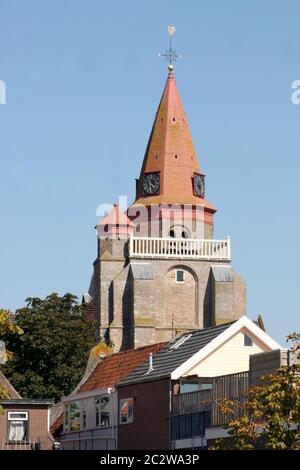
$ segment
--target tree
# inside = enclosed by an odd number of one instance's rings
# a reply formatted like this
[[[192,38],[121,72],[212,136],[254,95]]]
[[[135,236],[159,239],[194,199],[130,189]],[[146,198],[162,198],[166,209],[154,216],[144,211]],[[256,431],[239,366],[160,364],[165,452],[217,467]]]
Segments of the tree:
[[[23,330],[12,321],[12,315],[10,311],[6,310],[0,309],[0,338],[2,342],[2,338],[8,335],[19,335],[23,333]],[[4,385],[0,384],[0,399],[8,399],[10,396],[9,392]],[[2,358],[1,358],[3,362],[5,362],[13,357],[13,353],[5,348],[4,353]],[[3,410],[0,403],[0,414],[2,414]]]
[[[23,329],[24,334],[17,338],[8,333],[6,337],[6,342],[15,352],[13,359],[5,367],[6,375],[23,397],[32,398],[53,398],[58,402],[62,396],[69,394],[75,387],[81,379],[85,369],[90,349],[96,344],[96,324],[87,319],[86,305],[78,305],[77,297],[69,293],[62,297],[54,293],[44,299],[36,298],[26,298],[27,306],[16,311],[16,324]]]
[[[300,380],[299,367],[296,360],[300,354],[299,341],[300,335],[294,333],[287,338],[293,341],[291,351],[294,356],[295,362],[279,369],[276,373],[261,377],[262,385],[250,388],[245,408],[241,411],[241,405],[236,401],[227,400],[220,403],[221,411],[233,416],[228,426],[228,433],[231,439],[223,439],[216,441],[212,448],[220,450],[228,448],[232,449],[247,450],[259,447],[268,449],[283,450],[300,449]],[[240,407],[241,417],[235,419],[236,411]]]

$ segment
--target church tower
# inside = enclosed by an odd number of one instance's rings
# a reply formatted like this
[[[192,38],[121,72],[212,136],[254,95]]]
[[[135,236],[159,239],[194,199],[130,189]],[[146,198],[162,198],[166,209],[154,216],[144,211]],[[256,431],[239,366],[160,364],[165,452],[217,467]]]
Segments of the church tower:
[[[214,240],[213,236],[214,216],[217,210],[207,201],[205,193],[205,177],[200,167],[174,76],[173,65],[170,64],[166,82],[156,115],[146,150],[139,178],[136,182],[136,199],[125,214],[116,204],[106,217],[97,224],[98,240],[98,252],[88,298],[90,303],[89,314],[99,322],[100,336],[112,342],[116,351],[169,340],[184,332],[233,321],[246,314],[246,284],[231,267],[230,239]]]
[[[216,210],[205,198],[205,177],[200,169],[188,123],[176,85],[172,66],[171,64],[165,86],[156,115],[146,150],[139,180],[137,182],[136,200],[129,210],[129,214],[135,215],[141,205],[147,207],[147,218],[145,226],[142,219],[140,229],[141,235],[149,236],[157,231],[157,225],[153,226],[156,216],[159,217],[159,236],[184,237],[190,238],[193,232],[194,237],[209,239],[213,238],[213,217]],[[169,214],[174,220],[174,225],[164,224]],[[192,228],[181,226],[178,221],[183,219]],[[157,214],[160,207],[160,215]]]

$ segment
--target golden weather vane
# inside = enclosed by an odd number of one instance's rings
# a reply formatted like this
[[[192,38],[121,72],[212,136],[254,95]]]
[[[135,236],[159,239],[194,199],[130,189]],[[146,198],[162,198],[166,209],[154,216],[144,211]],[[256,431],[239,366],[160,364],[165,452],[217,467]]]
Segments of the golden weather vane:
[[[172,44],[172,38],[176,30],[175,26],[168,26],[169,42],[169,49],[166,50],[165,53],[159,53],[159,57],[163,57],[169,62],[169,66],[168,67],[171,72],[174,68],[173,62],[175,62],[178,58],[182,57],[173,49]]]

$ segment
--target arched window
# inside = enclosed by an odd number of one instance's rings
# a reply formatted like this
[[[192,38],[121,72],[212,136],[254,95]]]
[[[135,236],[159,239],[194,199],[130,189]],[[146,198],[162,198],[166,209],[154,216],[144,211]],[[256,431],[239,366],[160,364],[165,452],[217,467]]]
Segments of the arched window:
[[[188,229],[181,225],[174,225],[169,231],[169,237],[174,238],[182,238],[186,239],[190,238],[190,235]]]

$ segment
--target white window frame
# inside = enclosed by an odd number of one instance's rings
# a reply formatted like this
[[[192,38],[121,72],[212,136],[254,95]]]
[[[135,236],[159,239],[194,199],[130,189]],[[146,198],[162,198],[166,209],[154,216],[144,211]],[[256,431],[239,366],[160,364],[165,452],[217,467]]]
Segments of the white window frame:
[[[17,420],[22,421],[28,421],[28,412],[16,411],[12,412],[8,412],[8,421],[13,421]],[[18,417],[14,417],[11,415],[18,415],[22,414],[26,416],[24,418]]]
[[[98,413],[98,427],[97,425],[96,418],[95,421],[95,427],[98,429],[106,429],[111,427],[112,425],[112,402],[111,395],[109,394],[104,394],[97,396],[94,401],[95,411],[95,418]],[[109,425],[107,426],[101,426],[101,399],[105,397],[107,397],[109,401]],[[97,404],[96,402],[97,399]]]
[[[20,442],[21,443],[25,443],[29,442],[29,425],[28,412],[20,411],[12,411],[7,413],[7,441],[10,443],[16,443]],[[8,423],[15,422],[17,421],[22,422],[22,423],[26,422],[25,438],[20,441],[16,440],[10,440],[9,437],[10,424]],[[20,415],[25,415],[21,418]],[[16,416],[19,415],[18,417]]]
[[[176,273],[175,282],[178,284],[184,284],[185,282],[186,275],[185,270],[181,269],[176,269]],[[178,281],[177,276],[178,272],[182,272],[183,274],[183,279],[182,281]]]
[[[119,399],[119,424],[122,425],[130,424],[133,422],[134,410],[134,398],[132,397],[129,397],[125,398]],[[127,401],[131,401],[132,403],[132,412],[130,420],[124,421],[122,422],[121,418],[122,414],[121,409],[122,411],[122,403]],[[128,418],[128,413],[127,416]]]

